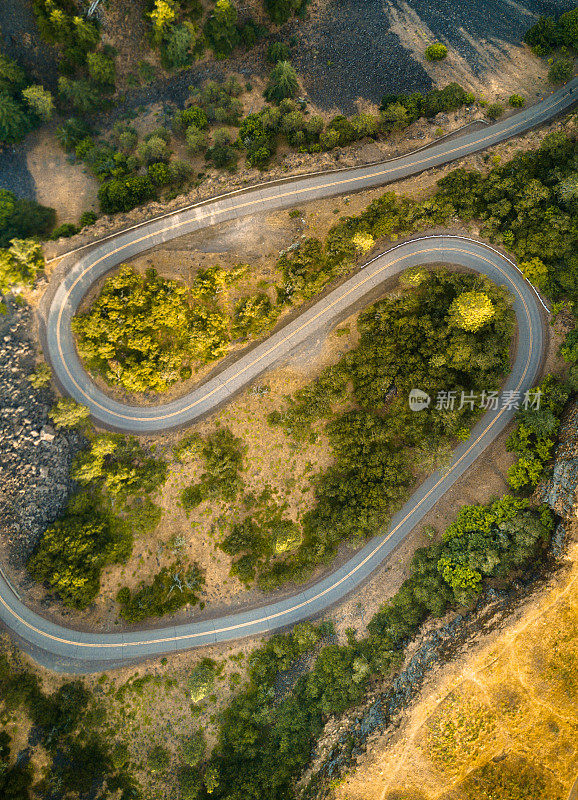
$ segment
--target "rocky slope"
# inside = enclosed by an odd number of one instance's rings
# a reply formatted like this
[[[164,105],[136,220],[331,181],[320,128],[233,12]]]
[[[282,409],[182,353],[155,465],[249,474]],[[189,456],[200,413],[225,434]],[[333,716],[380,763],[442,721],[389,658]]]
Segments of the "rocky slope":
[[[53,430],[47,413],[55,401],[50,389],[35,389],[26,378],[35,368],[34,344],[31,339],[32,313],[31,308],[8,299],[6,314],[0,316],[0,543],[4,557],[8,556],[13,563],[20,566],[33,547],[42,531],[64,511],[72,487],[68,473],[72,458],[82,444],[82,439],[75,433]]]

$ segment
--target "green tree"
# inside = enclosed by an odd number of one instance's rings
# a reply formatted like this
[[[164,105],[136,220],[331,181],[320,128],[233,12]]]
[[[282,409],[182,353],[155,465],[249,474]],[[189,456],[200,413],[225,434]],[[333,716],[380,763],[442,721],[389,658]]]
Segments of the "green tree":
[[[155,745],[149,752],[147,758],[147,764],[150,771],[154,774],[163,773],[168,769],[170,762],[170,756],[167,748],[161,745]]]
[[[185,569],[176,564],[162,569],[155,576],[151,584],[141,582],[135,591],[131,591],[128,587],[121,588],[117,594],[117,600],[120,605],[120,616],[127,621],[133,623],[154,617],[158,617],[173,613],[187,605],[194,605],[199,602],[200,594],[204,586],[204,576],[202,570],[195,563]]]
[[[193,52],[199,38],[199,31],[192,22],[185,21],[183,24],[173,26],[167,36],[165,46],[163,52],[168,65],[172,68],[181,68],[191,63]]]
[[[192,670],[187,683],[191,698],[196,704],[209,695],[213,688],[216,675],[216,665],[211,659],[205,658]]]
[[[44,266],[44,259],[41,246],[38,242],[32,239],[12,239],[9,248],[0,250],[0,290],[7,291],[13,287],[32,284],[37,274]]]
[[[202,730],[196,730],[190,736],[182,738],[180,751],[183,762],[188,766],[195,767],[202,761],[206,751],[206,742],[204,734]]]
[[[50,384],[52,377],[52,372],[48,364],[42,361],[37,367],[35,371],[28,376],[27,379],[34,388],[44,388]]]
[[[115,82],[115,67],[114,60],[103,53],[97,52],[87,54],[87,61],[88,71],[91,79],[96,83],[105,87],[113,87]]]
[[[385,108],[381,113],[381,120],[385,127],[394,130],[402,130],[407,127],[410,121],[408,115],[407,109],[400,103],[392,103]]]
[[[22,95],[32,112],[38,116],[44,121],[48,121],[52,117],[54,110],[54,102],[52,94],[41,85],[30,85],[22,91]]]
[[[280,25],[284,23],[294,14],[301,14],[305,9],[308,0],[266,0],[265,5],[268,13],[271,19],[275,24]]]
[[[73,400],[68,398],[63,398],[57,402],[55,406],[50,410],[49,415],[57,428],[70,428],[82,426],[88,419],[90,415],[89,409],[85,406],[77,403]]]
[[[498,119],[504,112],[504,107],[499,103],[494,103],[487,106],[486,113],[489,118],[493,120]]]
[[[102,518],[92,509],[90,513],[78,514],[72,513],[59,520],[44,533],[28,563],[28,569],[36,580],[45,581],[61,598],[65,604],[78,609],[86,608],[97,597],[100,586],[100,572],[106,564],[126,560],[130,552],[132,544],[130,538],[117,539],[106,520]]]
[[[167,30],[176,19],[177,10],[175,0],[154,0],[154,5],[150,15],[152,21],[153,31],[153,36],[157,44],[161,42]]]
[[[18,103],[5,91],[0,90],[0,143],[13,144],[24,138],[29,131],[31,126],[29,118]]]
[[[530,260],[520,263],[520,268],[526,278],[533,284],[540,289],[545,288],[548,277],[548,267],[537,257]]]
[[[62,97],[82,113],[87,113],[96,109],[101,103],[101,95],[98,89],[88,81],[83,79],[74,80],[64,76],[61,76],[58,81],[58,90]]]
[[[205,35],[210,46],[218,59],[227,58],[238,44],[239,38],[237,27],[237,11],[235,5],[229,0],[217,0],[217,1],[205,24]]]
[[[0,91],[6,91],[10,93],[15,93],[25,85],[26,81],[26,77],[24,71],[18,66],[16,62],[0,52]]]
[[[551,84],[560,84],[568,82],[572,78],[574,71],[574,66],[572,61],[568,59],[559,59],[552,64],[548,73],[548,79]]]
[[[264,94],[267,100],[274,102],[280,102],[284,99],[293,97],[298,93],[299,87],[298,76],[289,61],[280,61],[273,69],[270,75]]]
[[[186,138],[187,148],[190,153],[194,155],[206,149],[208,144],[208,138],[207,133],[199,128],[195,124],[190,124],[186,131]]]
[[[266,57],[268,62],[275,64],[281,61],[289,61],[291,56],[291,49],[289,45],[281,41],[274,42],[271,42],[268,48]]]
[[[525,98],[518,94],[512,94],[509,98],[509,106],[516,108],[522,108],[525,104]]]

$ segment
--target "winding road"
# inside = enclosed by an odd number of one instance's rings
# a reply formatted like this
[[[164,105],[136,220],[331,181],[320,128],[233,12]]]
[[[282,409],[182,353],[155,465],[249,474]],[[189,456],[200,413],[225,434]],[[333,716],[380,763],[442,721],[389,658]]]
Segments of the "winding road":
[[[518,351],[504,390],[522,393],[533,385],[540,368],[546,338],[541,299],[509,258],[479,241],[446,235],[414,238],[376,257],[355,275],[294,320],[195,391],[171,403],[151,408],[119,404],[98,389],[84,370],[75,351],[70,322],[83,297],[98,278],[125,259],[178,236],[244,215],[268,212],[321,198],[386,184],[477,151],[543,123],[578,100],[578,78],[562,90],[518,115],[483,131],[382,164],[302,177],[254,187],[198,204],[103,239],[74,264],[53,295],[46,319],[46,350],[56,376],[66,393],[89,407],[95,421],[125,432],[146,433],[188,424],[228,400],[315,333],[323,332],[355,305],[361,304],[384,280],[413,265],[444,262],[483,273],[512,292],[518,327]],[[502,407],[488,412],[475,427],[469,440],[457,448],[448,471],[434,474],[420,486],[390,524],[341,567],[317,583],[284,600],[234,614],[153,629],[108,633],[84,632],[53,623],[28,608],[0,570],[0,619],[33,658],[54,670],[73,673],[94,672],[159,655],[265,633],[297,623],[330,607],[363,583],[510,422],[516,409]]]

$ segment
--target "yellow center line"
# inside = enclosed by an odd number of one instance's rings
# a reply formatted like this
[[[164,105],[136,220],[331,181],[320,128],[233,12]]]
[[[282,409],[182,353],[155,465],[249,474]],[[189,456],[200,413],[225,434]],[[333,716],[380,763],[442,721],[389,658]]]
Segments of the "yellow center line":
[[[239,630],[288,616],[310,605],[336,589],[353,576],[379,552],[395,534],[443,483],[449,479],[463,461],[486,435],[498,422],[507,409],[504,405],[496,415],[445,474],[441,476],[425,495],[412,507],[398,524],[384,537],[379,541],[375,547],[360,563],[356,565],[345,575],[330,586],[310,598],[285,609],[245,622],[196,633],[190,633],[130,642],[107,643],[101,640],[107,635],[101,635],[92,642],[80,642],[53,635],[34,626],[19,615],[0,596],[0,601],[10,614],[28,629],[47,639],[64,644],[87,648],[97,647],[116,648],[136,647],[162,643],[179,642]],[[529,345],[528,352],[523,372],[514,390],[519,391],[523,385],[530,366],[533,349],[533,331],[530,325]],[[529,320],[529,309],[525,300],[518,287],[514,287]],[[507,279],[508,275],[502,269],[493,264]],[[433,248],[432,250],[441,250],[448,251],[452,248]],[[480,260],[493,263],[486,259],[480,256]],[[467,253],[468,251],[457,251]]]
[[[147,240],[162,233],[174,230],[189,223],[189,219],[169,226],[126,243],[99,258],[84,269],[76,279],[66,294],[61,304],[57,322],[57,343],[59,355],[70,380],[82,396],[88,400],[92,407],[97,408],[119,419],[135,421],[160,421],[169,419],[191,410],[196,405],[211,397],[220,387],[216,388],[187,407],[168,414],[151,417],[135,417],[114,412],[90,397],[78,383],[69,369],[62,350],[61,333],[62,313],[71,293],[84,276],[105,260],[131,246]],[[314,190],[319,191],[329,188],[346,185],[361,179],[368,180],[395,172],[398,167],[393,167],[365,176],[354,177],[339,181],[330,182],[317,187],[307,187],[276,195],[281,198],[291,197]],[[447,154],[452,154],[489,140],[495,136],[495,131],[494,133],[448,151]],[[263,201],[259,199],[237,204],[225,209],[221,213],[235,211],[241,209],[260,205]],[[404,169],[419,166],[433,160],[439,156],[433,156],[404,165]],[[519,127],[521,123],[518,122],[504,129],[501,133],[505,134]],[[551,109],[562,103],[565,98],[561,99],[551,105]],[[212,214],[201,215],[200,221]],[[227,384],[239,375],[235,375],[226,382]]]

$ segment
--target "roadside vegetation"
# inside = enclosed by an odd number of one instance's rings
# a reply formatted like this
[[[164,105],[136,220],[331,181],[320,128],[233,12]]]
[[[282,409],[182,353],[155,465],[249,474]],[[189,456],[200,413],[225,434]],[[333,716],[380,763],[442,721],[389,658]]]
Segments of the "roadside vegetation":
[[[564,84],[572,78],[574,70],[574,59],[578,49],[578,9],[562,13],[558,18],[550,16],[541,16],[536,24],[527,31],[524,40],[531,47],[535,54],[541,57],[549,57],[550,69],[548,75],[549,82],[555,85]]]
[[[188,161],[174,158],[175,145],[185,144],[191,159],[202,156],[209,167],[234,172],[244,159],[247,166],[265,170],[270,167],[282,142],[300,153],[317,153],[343,147],[367,138],[379,139],[397,134],[420,117],[431,117],[442,111],[454,111],[476,99],[456,84],[424,94],[385,96],[380,115],[359,114],[349,118],[338,114],[326,123],[323,118],[309,112],[305,103],[295,99],[299,90],[298,78],[289,61],[280,59],[273,69],[265,93],[268,103],[262,110],[243,116],[242,85],[232,77],[222,82],[208,81],[201,89],[193,91],[186,107],[167,116],[165,124],[152,131],[141,141],[135,128],[128,122],[118,122],[106,138],[96,138],[85,124],[75,119],[68,120],[58,131],[62,145],[85,163],[100,182],[99,199],[101,211],[109,214],[127,211],[157,197],[170,199],[204,176],[194,174]]]

